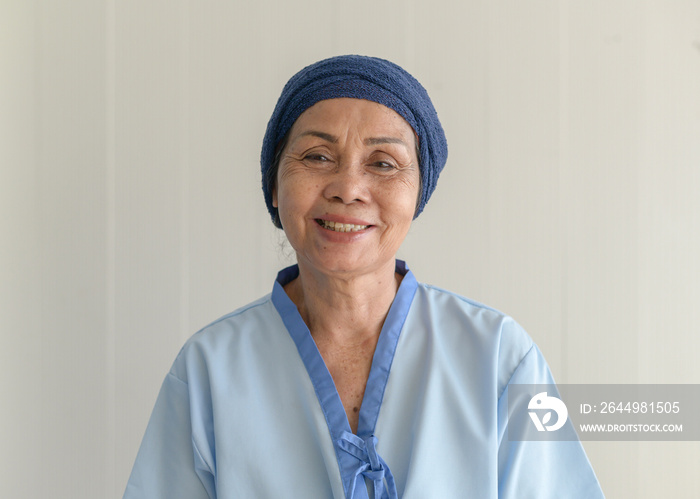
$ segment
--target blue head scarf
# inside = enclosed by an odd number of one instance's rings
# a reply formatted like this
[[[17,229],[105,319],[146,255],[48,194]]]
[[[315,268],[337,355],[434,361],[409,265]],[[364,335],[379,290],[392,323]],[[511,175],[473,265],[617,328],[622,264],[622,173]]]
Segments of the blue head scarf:
[[[271,202],[276,172],[272,169],[279,144],[302,113],[319,101],[336,98],[352,98],[363,99],[379,103],[395,111],[412,127],[419,139],[419,159],[422,190],[414,219],[421,213],[437,184],[438,176],[444,167],[447,157],[447,144],[444,132],[428,94],[421,84],[401,67],[389,61],[372,57],[352,55],[334,57],[317,62],[301,70],[288,81],[284,88],[268,123],[261,154],[261,164],[263,191],[268,210],[276,226],[281,227],[276,209]]]

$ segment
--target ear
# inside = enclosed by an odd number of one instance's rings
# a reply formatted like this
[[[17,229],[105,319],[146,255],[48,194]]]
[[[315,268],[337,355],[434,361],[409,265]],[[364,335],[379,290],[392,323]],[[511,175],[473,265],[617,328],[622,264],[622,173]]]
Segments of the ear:
[[[272,190],[272,204],[274,208],[278,208],[277,192],[276,185]]]

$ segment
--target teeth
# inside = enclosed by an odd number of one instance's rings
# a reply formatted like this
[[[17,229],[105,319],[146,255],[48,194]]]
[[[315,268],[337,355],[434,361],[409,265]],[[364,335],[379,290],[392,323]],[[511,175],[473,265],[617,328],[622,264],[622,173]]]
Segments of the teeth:
[[[345,224],[333,222],[334,221],[319,220],[320,225],[328,229],[339,232],[351,232],[360,231],[365,229],[370,226],[366,225]]]

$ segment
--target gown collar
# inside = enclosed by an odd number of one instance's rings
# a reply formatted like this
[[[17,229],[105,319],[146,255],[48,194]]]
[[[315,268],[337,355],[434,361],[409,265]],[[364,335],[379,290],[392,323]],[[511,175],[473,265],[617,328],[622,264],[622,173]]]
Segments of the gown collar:
[[[282,288],[300,274],[297,264],[279,271],[271,297],[272,301],[296,346],[309,375],[326,420],[335,449],[346,495],[350,497],[367,497],[365,486],[356,487],[356,482],[365,476],[374,481],[375,495],[378,491],[380,497],[396,497],[396,490],[393,486],[393,479],[387,465],[374,451],[374,443],[381,447],[381,442],[377,443],[374,433],[397,344],[417,288],[417,281],[404,261],[396,260],[396,270],[403,278],[383,325],[375,351],[360,410],[357,435],[361,441],[371,443],[371,452],[347,452],[352,434],[346,414],[332,378],[310,333],[295,305]],[[380,486],[385,478],[387,482],[387,490]]]

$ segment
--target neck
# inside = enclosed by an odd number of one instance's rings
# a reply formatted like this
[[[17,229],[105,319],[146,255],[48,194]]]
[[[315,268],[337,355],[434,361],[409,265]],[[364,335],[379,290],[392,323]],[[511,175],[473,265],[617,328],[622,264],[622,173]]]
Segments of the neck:
[[[325,274],[299,263],[299,277],[286,285],[285,290],[296,306],[316,341],[330,341],[334,343],[350,346],[378,338],[381,329],[395,296],[402,277],[395,272],[395,264],[393,260],[372,273],[355,276],[336,276]]]

